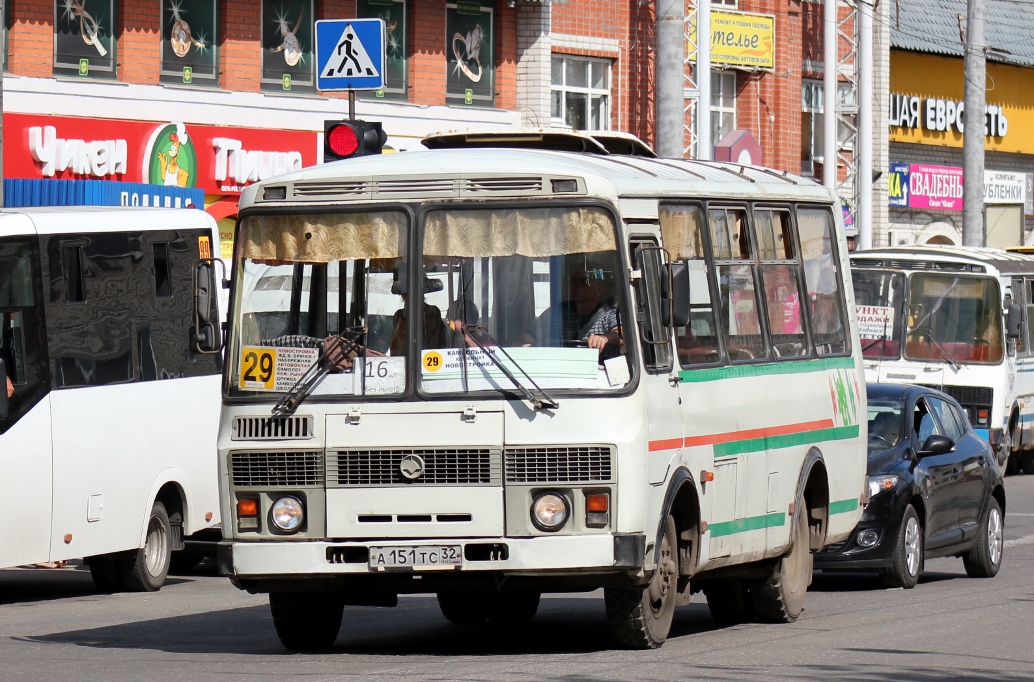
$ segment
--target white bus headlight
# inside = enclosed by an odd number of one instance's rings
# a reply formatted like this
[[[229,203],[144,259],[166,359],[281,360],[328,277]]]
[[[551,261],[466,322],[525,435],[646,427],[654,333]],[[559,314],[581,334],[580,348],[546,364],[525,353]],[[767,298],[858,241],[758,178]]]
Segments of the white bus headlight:
[[[533,523],[539,530],[551,532],[561,529],[569,518],[569,508],[566,498],[558,492],[541,492],[534,498],[531,509],[531,518]]]
[[[271,519],[273,524],[280,530],[284,532],[291,533],[295,532],[300,529],[304,521],[305,513],[303,503],[297,498],[293,496],[285,496],[278,499],[273,505],[271,511]]]

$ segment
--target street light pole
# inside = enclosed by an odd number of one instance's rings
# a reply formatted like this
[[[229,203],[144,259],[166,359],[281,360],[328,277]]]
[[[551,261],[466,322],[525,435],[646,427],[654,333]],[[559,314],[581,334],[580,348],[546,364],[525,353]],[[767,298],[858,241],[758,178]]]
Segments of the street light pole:
[[[965,42],[964,69],[963,166],[963,246],[984,246],[986,241],[984,219],[984,167],[986,84],[986,68],[984,34],[984,0],[968,0]]]

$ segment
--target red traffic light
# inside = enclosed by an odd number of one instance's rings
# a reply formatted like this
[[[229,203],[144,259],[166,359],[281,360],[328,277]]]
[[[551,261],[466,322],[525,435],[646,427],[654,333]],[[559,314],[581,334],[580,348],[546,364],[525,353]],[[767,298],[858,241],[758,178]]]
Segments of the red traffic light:
[[[355,131],[351,125],[344,123],[340,123],[328,128],[325,133],[325,142],[330,151],[338,157],[347,157],[353,155],[359,148],[359,139]]]

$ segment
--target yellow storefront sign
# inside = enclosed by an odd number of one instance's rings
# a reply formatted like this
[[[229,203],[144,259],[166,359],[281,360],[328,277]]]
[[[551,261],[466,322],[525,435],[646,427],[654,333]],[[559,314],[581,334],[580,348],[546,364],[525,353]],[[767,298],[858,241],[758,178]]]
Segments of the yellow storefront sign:
[[[963,59],[898,51],[892,51],[890,57],[890,89],[889,116],[891,141],[962,148],[965,127]],[[988,61],[986,107],[984,119],[985,149],[1013,153],[1034,153],[1034,109],[1030,104],[1030,93],[1034,88],[1034,69],[1001,64]]]
[[[773,16],[738,12],[725,12],[711,11],[711,63],[735,67],[753,69],[775,69],[775,20]],[[690,24],[690,42],[687,46],[687,54],[690,59],[695,59],[696,28],[693,19]]]

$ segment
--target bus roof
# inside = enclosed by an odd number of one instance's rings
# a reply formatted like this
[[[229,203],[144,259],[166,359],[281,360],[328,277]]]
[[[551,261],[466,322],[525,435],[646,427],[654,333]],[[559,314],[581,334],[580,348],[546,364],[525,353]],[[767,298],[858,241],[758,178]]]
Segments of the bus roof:
[[[970,266],[975,265],[993,268],[1003,274],[1023,274],[1034,273],[1034,256],[989,247],[969,247],[949,245],[924,245],[887,247],[852,253],[851,257],[852,265],[859,267],[883,268],[909,270],[955,271],[972,271]]]
[[[478,199],[594,195],[621,198],[691,197],[741,199],[800,200],[831,203],[837,195],[808,179],[760,167],[737,164],[611,155],[598,155],[531,149],[466,148],[417,151],[385,155],[373,155],[318,165],[261,182],[246,188],[241,201],[241,208],[257,203],[268,205],[342,201],[396,201],[406,199]],[[554,181],[566,178],[581,179],[576,191],[556,189]],[[266,194],[263,188],[284,186],[286,191]]]
[[[214,228],[214,220],[204,211],[196,208],[176,209],[172,208],[93,206],[60,206],[56,207],[33,207],[0,209],[0,232],[4,232],[4,224],[24,225],[27,217],[39,234],[59,234],[75,232],[105,232],[166,230],[189,228]]]

